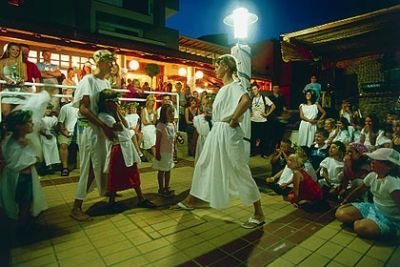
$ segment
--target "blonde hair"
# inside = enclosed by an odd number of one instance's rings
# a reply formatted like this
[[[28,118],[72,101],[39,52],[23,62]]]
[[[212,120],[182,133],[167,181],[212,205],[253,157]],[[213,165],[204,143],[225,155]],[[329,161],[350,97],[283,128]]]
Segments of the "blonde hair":
[[[301,168],[302,167],[304,166],[304,161],[305,163],[304,159],[297,154],[291,154],[288,158],[295,162],[297,166]]]
[[[238,75],[237,64],[235,57],[229,54],[225,54],[220,56],[213,62],[216,64],[222,64],[226,65],[231,72],[233,76],[235,76],[240,82],[240,79]]]

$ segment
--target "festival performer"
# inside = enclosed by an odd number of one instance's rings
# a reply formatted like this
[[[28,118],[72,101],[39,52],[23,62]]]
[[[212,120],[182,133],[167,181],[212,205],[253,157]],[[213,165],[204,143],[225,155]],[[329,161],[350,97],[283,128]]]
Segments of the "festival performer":
[[[238,123],[243,119],[243,115],[250,106],[251,101],[246,91],[234,77],[238,78],[237,73],[237,64],[235,58],[230,55],[223,55],[216,59],[215,66],[216,76],[223,81],[224,86],[219,91],[214,101],[212,115],[214,123],[212,128],[208,135],[202,152],[195,166],[190,194],[184,202],[179,202],[175,208],[180,209],[189,210],[194,208],[196,198],[200,199],[209,203],[212,208],[228,208],[232,197],[238,197],[245,206],[253,204],[254,208],[254,215],[249,220],[242,224],[242,227],[250,229],[258,227],[264,224],[264,214],[261,205],[260,194],[256,184],[252,177],[250,169],[246,161],[242,160],[245,149],[244,134]]]
[[[110,72],[115,59],[113,53],[107,50],[99,50],[94,53],[93,58],[97,66],[95,74],[88,74],[80,81],[76,89],[73,104],[75,107],[79,108],[78,131],[78,141],[80,161],[80,178],[77,187],[75,199],[70,217],[78,221],[87,221],[92,219],[82,211],[82,204],[94,179],[100,195],[106,194],[106,178],[103,172],[105,162],[106,150],[105,139],[102,131],[110,140],[114,138],[113,130],[104,123],[97,117],[98,113],[98,102],[100,91],[111,87],[109,82],[106,78]]]
[[[108,127],[112,128],[116,136],[116,139],[112,141],[106,141],[107,147],[107,155],[104,172],[109,174],[108,175],[107,189],[111,206],[115,203],[115,198],[117,191],[121,191],[127,189],[134,188],[138,198],[138,206],[145,208],[152,208],[156,207],[153,203],[148,200],[144,199],[140,185],[140,175],[137,163],[141,162],[138,152],[135,148],[131,139],[132,138],[132,134],[128,128],[128,123],[120,112],[120,107],[118,104],[118,93],[117,93],[110,89],[106,89],[100,92],[99,101],[99,119],[105,123]]]

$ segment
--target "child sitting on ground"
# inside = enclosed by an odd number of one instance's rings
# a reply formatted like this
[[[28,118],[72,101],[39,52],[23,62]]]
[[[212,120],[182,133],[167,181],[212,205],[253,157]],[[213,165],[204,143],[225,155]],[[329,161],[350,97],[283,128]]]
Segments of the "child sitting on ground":
[[[349,224],[353,227],[357,235],[368,238],[391,237],[399,238],[400,233],[400,154],[395,150],[388,148],[380,148],[371,153],[365,153],[372,160],[371,165],[372,172],[365,177],[362,184],[346,197],[336,212],[336,218],[345,224]],[[345,204],[355,199],[368,189],[370,190],[373,196],[373,203],[366,202]]]
[[[274,175],[281,171],[285,167],[287,158],[290,154],[294,153],[294,151],[291,146],[292,146],[292,142],[288,139],[283,139],[280,143],[279,149],[278,147],[275,152],[272,156],[270,161],[272,170],[272,174]]]
[[[345,152],[345,145],[339,141],[331,143],[329,150],[329,156],[321,162],[320,167],[320,174],[322,178],[319,182],[322,188],[329,190],[330,193],[336,193],[336,188],[340,185],[342,178],[344,165],[343,160]]]
[[[310,160],[312,165],[315,170],[319,169],[320,164],[328,155],[328,146],[325,142],[329,135],[329,133],[324,129],[319,129],[321,130],[317,130],[315,137],[315,141],[313,145],[311,146],[310,151]]]

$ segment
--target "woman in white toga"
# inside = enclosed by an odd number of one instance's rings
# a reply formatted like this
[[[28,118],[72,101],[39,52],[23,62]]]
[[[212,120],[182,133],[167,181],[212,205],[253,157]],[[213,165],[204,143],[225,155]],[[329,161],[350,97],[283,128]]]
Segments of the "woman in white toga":
[[[261,207],[260,194],[256,184],[251,175],[250,169],[246,160],[242,160],[245,152],[244,143],[244,135],[242,130],[239,126],[239,121],[243,120],[243,115],[249,107],[251,103],[249,96],[239,82],[234,80],[233,75],[237,75],[237,67],[235,58],[230,55],[223,55],[216,60],[215,67],[216,76],[222,80],[224,85],[219,91],[214,101],[213,106],[212,115],[214,124],[208,135],[202,152],[195,166],[190,194],[185,201],[177,203],[177,208],[188,210],[193,209],[196,198],[209,202],[210,207],[215,208],[228,208],[232,197],[238,197],[245,206],[253,204],[255,209],[254,216],[241,225],[245,228],[255,228],[264,224],[264,215]]]

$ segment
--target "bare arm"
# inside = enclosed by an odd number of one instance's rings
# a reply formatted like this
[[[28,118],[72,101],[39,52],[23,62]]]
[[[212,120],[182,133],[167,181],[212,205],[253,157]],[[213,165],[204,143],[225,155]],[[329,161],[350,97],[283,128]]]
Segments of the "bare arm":
[[[79,109],[80,114],[84,116],[86,118],[92,123],[102,129],[106,136],[111,140],[115,137],[113,132],[111,128],[106,125],[100,120],[98,118],[95,114],[93,114],[89,107],[90,107],[90,100],[89,96],[85,95],[81,100],[80,102]]]
[[[162,134],[161,132],[157,130],[156,133],[156,142],[155,146],[156,152],[156,156],[155,156],[157,160],[160,160],[161,159],[161,155],[160,150]]]
[[[265,117],[268,117],[276,108],[275,104],[272,104],[269,109],[267,113],[266,112]]]
[[[326,113],[324,109],[318,104],[317,103],[317,107],[319,111],[321,114],[320,119],[319,117],[320,120],[325,118],[326,117]]]
[[[185,109],[185,115],[184,113],[185,117],[185,121],[187,125],[192,125],[193,123],[193,122],[189,120],[189,112],[190,112],[188,107],[186,108]]]
[[[304,114],[301,107],[299,109],[299,113],[300,119],[306,121],[306,122],[310,122],[311,124],[311,120],[310,120],[304,116]]]
[[[361,196],[361,194],[365,192],[368,188],[363,182],[361,185],[360,185],[355,189],[345,198],[341,204],[345,204],[352,201],[360,196]]]
[[[245,94],[243,94],[232,116],[230,123],[229,123],[231,127],[235,128],[239,125],[238,121],[239,119],[246,111],[250,106],[251,105],[251,101],[250,98],[246,92]]]

